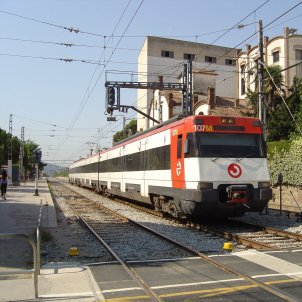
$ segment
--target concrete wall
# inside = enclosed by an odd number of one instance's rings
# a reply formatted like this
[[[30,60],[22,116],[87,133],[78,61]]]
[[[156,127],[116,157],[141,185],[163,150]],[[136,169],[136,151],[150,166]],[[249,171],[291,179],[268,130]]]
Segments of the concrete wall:
[[[301,188],[286,186],[282,186],[282,209],[292,211],[298,212],[302,212],[302,190]],[[269,203],[269,207],[276,208],[274,209],[279,209],[280,207],[280,191],[279,187],[273,189],[273,198]]]
[[[235,65],[225,65],[225,59],[234,59],[236,54],[236,50],[230,48],[204,44],[156,37],[147,37],[142,48],[138,58],[138,72],[148,73],[148,76],[142,75],[138,77],[138,81],[158,81],[157,73],[163,75],[164,82],[180,82],[177,78],[183,71],[183,65],[186,61],[184,58],[184,53],[196,55],[193,65],[193,70],[204,69],[210,70],[217,74],[216,79],[216,96],[235,98],[237,95],[237,78]],[[154,92],[150,90],[138,90],[138,96],[137,107],[147,113]],[[149,124],[148,120],[142,120],[138,119],[138,130],[148,128]],[[161,50],[174,52],[174,58],[161,57]],[[211,64],[205,61],[205,56],[216,57],[217,60],[215,64]]]

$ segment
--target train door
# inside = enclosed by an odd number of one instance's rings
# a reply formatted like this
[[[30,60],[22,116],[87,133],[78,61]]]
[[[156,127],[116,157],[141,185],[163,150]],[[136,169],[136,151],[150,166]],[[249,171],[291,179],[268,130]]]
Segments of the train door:
[[[184,142],[185,138],[182,129],[182,127],[179,127],[171,129],[171,149],[170,153],[171,161],[171,169],[172,187],[175,188],[185,188],[185,179],[184,158],[184,154],[183,150],[184,146]]]

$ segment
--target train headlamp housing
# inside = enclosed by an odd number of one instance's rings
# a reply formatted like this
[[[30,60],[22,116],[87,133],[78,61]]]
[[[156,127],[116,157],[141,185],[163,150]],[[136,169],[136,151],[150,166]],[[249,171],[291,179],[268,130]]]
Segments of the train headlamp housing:
[[[258,188],[270,188],[271,187],[271,183],[268,181],[264,181],[262,182],[258,182]]]
[[[235,119],[232,117],[222,117],[221,120],[221,124],[234,125],[235,123]]]
[[[213,189],[213,183],[211,182],[198,182],[198,188],[197,188],[198,190],[209,189]]]

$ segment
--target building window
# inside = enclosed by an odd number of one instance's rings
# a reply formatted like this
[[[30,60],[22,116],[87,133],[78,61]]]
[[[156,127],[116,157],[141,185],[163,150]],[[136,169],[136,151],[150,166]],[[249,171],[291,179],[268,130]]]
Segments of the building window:
[[[279,51],[276,51],[272,53],[273,59],[273,63],[279,62]]]
[[[241,80],[241,95],[244,95],[245,93],[245,80],[243,77]]]
[[[194,60],[195,58],[195,54],[184,53],[184,59],[187,60]]]
[[[302,60],[302,49],[296,49],[295,52],[295,57],[296,61],[301,62]],[[302,79],[302,65],[300,64],[296,66],[296,76],[301,79]]]
[[[302,50],[300,49],[296,49],[295,52],[295,59],[301,61],[302,59]]]
[[[216,63],[216,57],[206,56],[205,57],[205,62],[214,63]]]
[[[235,65],[235,63],[236,61],[232,59],[225,59],[225,65]]]
[[[240,72],[243,77],[245,73],[245,65],[243,64],[241,65],[240,66]]]
[[[301,65],[297,65],[296,68],[296,76],[301,79],[302,79],[302,65],[300,64]]]
[[[163,57],[170,58],[174,58],[174,53],[175,52],[171,51],[162,50],[161,53],[162,58]]]

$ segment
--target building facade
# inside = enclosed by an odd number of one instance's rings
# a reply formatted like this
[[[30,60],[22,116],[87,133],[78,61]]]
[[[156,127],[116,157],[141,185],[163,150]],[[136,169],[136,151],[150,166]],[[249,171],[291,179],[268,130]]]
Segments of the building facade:
[[[295,30],[286,27],[284,30],[284,35],[275,37],[271,39],[264,37],[264,62],[266,66],[275,65],[279,65],[281,68],[284,80],[285,90],[289,89],[293,83],[293,80],[295,76],[302,78],[302,64],[289,68],[290,67],[302,61],[302,35],[297,34]],[[239,99],[244,99],[249,88],[254,91],[256,86],[257,62],[259,55],[258,46],[251,47],[250,45],[247,45],[247,49],[245,52],[241,52],[238,57],[238,71],[239,75],[238,80]]]
[[[231,48],[164,38],[148,36],[145,41],[138,57],[138,81],[143,82],[158,82],[158,76],[161,76],[164,82],[178,83],[181,79],[181,75],[183,70],[183,64],[188,60],[193,60],[193,90],[195,95],[197,94],[200,99],[208,95],[208,88],[214,88],[214,103],[216,97],[232,98],[237,99],[238,93],[238,78],[235,58],[239,51],[235,49]],[[176,101],[166,103],[165,109],[160,109],[162,104],[159,100],[159,95],[164,93],[160,91],[156,93],[152,90],[138,90],[137,108],[150,115],[159,117],[161,121],[166,120],[171,114],[171,110],[176,112],[180,108]],[[138,114],[138,131],[145,130],[154,124],[147,119],[142,119]],[[169,100],[169,96],[163,98]],[[174,108],[170,105],[174,102]]]

